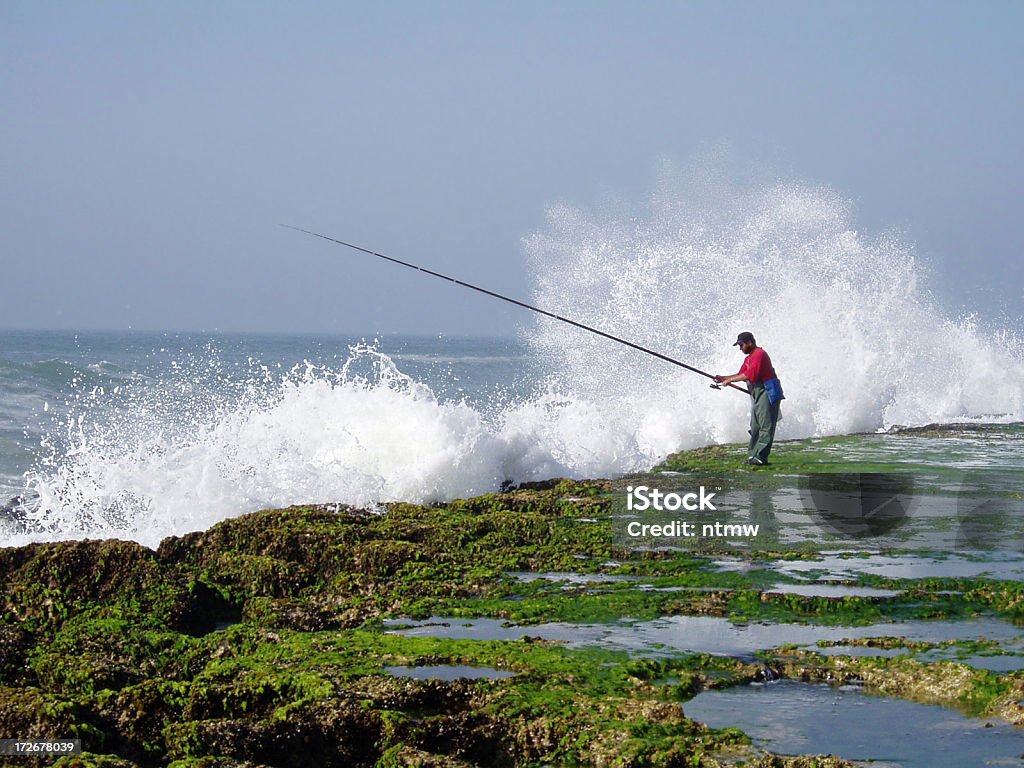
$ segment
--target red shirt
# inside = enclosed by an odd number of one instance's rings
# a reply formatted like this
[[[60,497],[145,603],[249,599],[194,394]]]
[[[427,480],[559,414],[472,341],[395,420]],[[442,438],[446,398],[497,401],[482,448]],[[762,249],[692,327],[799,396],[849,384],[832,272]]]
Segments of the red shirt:
[[[748,380],[753,384],[761,384],[776,377],[771,361],[768,355],[762,348],[758,347],[746,357],[741,366],[739,373],[746,375]]]

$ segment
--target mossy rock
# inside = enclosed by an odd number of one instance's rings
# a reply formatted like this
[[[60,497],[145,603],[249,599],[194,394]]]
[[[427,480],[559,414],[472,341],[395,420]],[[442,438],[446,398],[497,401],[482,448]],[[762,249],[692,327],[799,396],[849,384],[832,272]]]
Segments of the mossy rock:
[[[220,757],[204,757],[200,758],[188,758],[174,761],[168,764],[167,768],[277,768],[246,760],[240,760],[232,758]]]
[[[66,542],[31,545],[17,549],[0,549],[0,573],[5,582],[0,598],[6,626],[16,625],[35,639],[52,635],[67,621],[86,609],[113,617],[133,616],[152,626],[165,626],[194,634],[203,634],[219,621],[222,614],[236,612],[221,591],[199,580],[167,572],[153,552],[133,542],[111,540]],[[0,660],[0,672],[5,658],[17,660],[17,636],[7,633],[3,639],[7,648]]]
[[[351,544],[373,537],[367,525],[378,516],[362,510],[341,506],[335,508],[300,506],[277,510],[266,510],[223,521],[206,531],[165,539],[157,550],[157,557],[166,564],[187,566],[191,572],[211,571],[219,574],[232,563],[224,559],[225,555],[242,556],[297,565],[312,573],[324,574],[346,569],[350,561]],[[230,572],[244,579],[244,570]]]
[[[367,602],[351,598],[345,594],[337,594],[329,590],[304,598],[276,598],[257,597],[247,600],[240,619],[249,624],[272,629],[285,629],[312,632],[355,628],[378,616],[380,611]]]
[[[434,754],[406,745],[400,745],[386,751],[373,768],[474,768],[474,764],[448,756]]]
[[[500,617],[525,623],[552,620],[588,623],[684,614],[850,623],[920,611],[1020,611],[1024,587],[981,579],[884,583],[906,595],[897,599],[827,598],[764,592],[768,570],[740,574],[715,572],[706,559],[680,552],[618,553],[622,562],[611,562],[610,484],[559,480],[443,505],[390,504],[384,514],[314,506],[262,511],[220,523],[207,531],[166,539],[155,553],[126,542],[75,542],[0,551],[5,620],[0,630],[0,729],[24,737],[79,736],[90,754],[62,758],[63,765],[198,768],[262,768],[266,766],[536,766],[541,765],[716,766],[729,748],[749,767],[847,766],[834,758],[758,755],[736,729],[713,730],[685,718],[685,701],[701,690],[750,682],[763,673],[763,666],[699,653],[636,658],[611,648],[566,646],[531,638],[504,641],[419,637],[391,633],[381,616]],[[1024,682],[1012,676],[961,674],[962,665],[913,667],[867,659],[840,670],[841,661],[780,653],[765,661],[775,669],[894,681],[948,677],[972,705],[1009,713],[1024,696]],[[387,675],[384,666],[427,666],[436,664],[489,667],[516,673],[503,680],[418,680]],[[504,571],[524,569],[629,576],[635,580],[527,581]]]
[[[86,753],[78,755],[64,756],[49,764],[54,768],[140,768],[140,764],[114,755]]]
[[[299,768],[318,768],[335,765],[373,765],[383,752],[379,739],[384,727],[381,714],[373,710],[367,710],[350,701],[325,701],[300,710],[293,710],[284,718],[248,718],[193,720],[169,725],[165,730],[168,757],[172,760],[186,758],[223,758]]]
[[[110,603],[126,597],[137,600],[148,600],[147,609],[160,609],[167,599],[158,564],[152,552],[136,543],[113,540],[37,544],[17,549],[0,549],[0,577],[3,581],[3,611],[9,621],[18,622],[28,630],[61,623],[81,606],[96,603]]]
[[[146,591],[160,575],[160,569],[153,552],[137,543],[118,540],[87,540],[37,544],[15,549],[0,549],[0,574],[7,585],[27,585],[34,584],[57,593],[73,592],[75,599],[83,601],[96,601],[109,600],[130,592],[135,594]]]
[[[85,750],[103,752],[110,741],[109,735],[98,727],[93,713],[74,698],[48,692],[35,688],[24,688],[0,687],[0,733],[9,738],[15,736],[20,739],[49,740],[59,733],[61,738],[81,739]]]
[[[25,679],[25,675],[28,670],[27,659],[28,653],[34,644],[33,636],[17,625],[5,623],[0,623],[0,685]]]

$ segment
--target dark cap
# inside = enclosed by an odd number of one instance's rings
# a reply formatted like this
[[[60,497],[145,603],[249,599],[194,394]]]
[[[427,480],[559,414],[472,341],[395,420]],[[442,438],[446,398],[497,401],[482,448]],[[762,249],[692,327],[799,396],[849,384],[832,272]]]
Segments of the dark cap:
[[[738,346],[742,343],[747,342],[756,344],[753,334],[749,332],[742,332],[738,335],[736,343],[734,342],[733,346]]]

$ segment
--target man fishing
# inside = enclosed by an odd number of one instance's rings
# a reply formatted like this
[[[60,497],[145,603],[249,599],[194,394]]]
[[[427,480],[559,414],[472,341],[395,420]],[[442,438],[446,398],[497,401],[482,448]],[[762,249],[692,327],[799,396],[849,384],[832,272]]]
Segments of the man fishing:
[[[738,372],[729,376],[717,375],[713,379],[720,385],[728,385],[735,382],[748,381],[750,386],[751,404],[750,437],[747,464],[758,466],[767,465],[777,424],[780,417],[780,402],[785,397],[768,354],[758,346],[751,332],[741,332],[734,343],[746,356]]]
[[[716,376],[656,351],[569,318],[561,316],[547,310],[435,271],[350,243],[319,233],[285,224],[281,226],[402,266],[515,305],[624,345],[700,375],[720,382],[737,391],[752,394],[746,388],[734,385],[731,381],[748,380],[762,388],[769,387],[769,393],[777,390],[777,396],[771,395],[774,410],[769,409],[768,414],[772,416],[770,432],[765,428],[750,431],[754,435],[767,434],[767,442],[763,452],[764,458],[756,463],[764,464],[771,446],[775,422],[779,418],[778,400],[782,399],[781,387],[775,378],[770,361],[765,353],[757,348],[752,335],[748,333],[740,334],[737,346],[745,339],[750,342],[749,352],[757,351],[763,356],[765,363],[763,368],[758,368],[759,377],[751,379],[747,376],[753,371],[746,370],[754,354],[750,355],[738,375],[731,377]],[[762,373],[770,373],[771,379],[765,382]],[[767,425],[769,420],[766,416],[759,424]],[[755,397],[755,412],[759,401]],[[771,382],[774,382],[775,390],[771,389]],[[752,436],[751,453],[754,444]]]

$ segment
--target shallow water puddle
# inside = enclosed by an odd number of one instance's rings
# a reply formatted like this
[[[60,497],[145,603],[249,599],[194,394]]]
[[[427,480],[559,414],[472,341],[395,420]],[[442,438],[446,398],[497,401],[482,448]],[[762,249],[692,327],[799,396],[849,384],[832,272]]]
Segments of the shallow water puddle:
[[[887,599],[901,596],[902,591],[842,584],[809,582],[796,584],[786,583],[764,588],[762,592],[778,594],[791,594],[809,597],[837,598],[852,597]],[[636,588],[642,591],[655,592],[732,592],[735,588],[725,587],[708,587],[678,586],[656,587],[649,584],[637,584]]]
[[[1003,673],[1024,670],[1024,645],[1019,638],[1000,645],[1001,649],[1008,652],[1004,654],[966,654],[958,653],[954,650],[939,648],[915,653],[903,646],[882,648],[854,645],[841,645],[810,649],[824,656],[872,657],[877,658],[886,657],[890,658],[907,654],[922,662],[954,661],[976,669],[982,669],[997,673]]]
[[[1022,643],[1016,642],[1009,648],[1011,652],[1004,655],[976,654],[965,654],[960,655],[943,649],[936,649],[916,655],[916,659],[923,662],[946,661],[946,660],[955,661],[977,669],[983,669],[998,673],[1003,673],[1024,670],[1024,659]]]
[[[821,583],[809,583],[805,584],[783,584],[764,589],[766,593],[789,594],[811,597],[826,597],[833,598],[854,597],[877,598],[895,598],[903,593],[898,590],[893,590],[837,584]]]
[[[639,576],[619,575],[613,575],[598,573],[556,572],[509,571],[505,573],[519,582],[526,583],[538,581],[545,581],[573,586],[577,585],[622,582],[636,582],[640,580]]]
[[[752,738],[756,746],[784,754],[830,753],[849,759],[879,761],[878,765],[899,765],[905,768],[946,766],[1023,765],[1019,756],[1024,752],[1024,732],[1000,720],[969,718],[947,708],[873,696],[851,686],[837,688],[784,681],[765,685],[753,685],[700,693],[682,706],[687,717],[717,728],[736,726]]]
[[[658,653],[687,651],[742,657],[786,644],[814,647],[819,640],[837,641],[870,637],[905,637],[910,640],[929,642],[988,639],[1002,642],[1020,640],[1021,629],[995,619],[980,619],[968,621],[921,621],[878,624],[861,627],[844,627],[763,623],[735,624],[725,618],[709,617],[673,616],[649,621],[613,624],[576,624],[556,622],[527,626],[509,624],[499,619],[450,619],[434,617],[423,621],[396,619],[383,622],[392,631],[411,636],[424,636],[456,639],[513,640],[528,636],[564,642],[570,645],[598,645],[640,653]]]
[[[515,676],[514,672],[487,667],[478,667],[466,665],[451,665],[439,664],[410,667],[406,666],[391,666],[383,667],[384,671],[394,676],[423,680],[431,679],[435,680],[452,681],[460,679],[487,679],[491,680],[508,678]]]
[[[766,570],[794,577],[813,577],[831,579],[844,579],[867,575],[898,579],[946,578],[967,578],[986,577],[1003,580],[1024,580],[1024,556],[1016,553],[980,553],[975,557],[960,555],[951,555],[947,557],[933,557],[917,555],[892,555],[844,556],[836,554],[825,554],[813,560],[750,561],[739,558],[723,558],[715,561],[715,565],[720,571],[743,572],[750,570]]]

